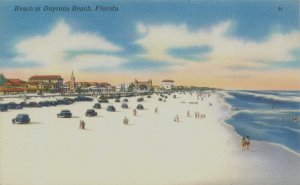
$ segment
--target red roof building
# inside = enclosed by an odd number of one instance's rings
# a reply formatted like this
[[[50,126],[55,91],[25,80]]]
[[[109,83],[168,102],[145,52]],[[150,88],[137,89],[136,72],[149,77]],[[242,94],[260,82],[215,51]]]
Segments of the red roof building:
[[[4,84],[4,86],[20,86],[25,87],[26,86],[26,82],[22,80],[18,79],[7,79],[7,80]]]
[[[16,94],[19,94],[26,91],[26,90],[25,88],[9,87],[0,87],[0,95]]]
[[[63,81],[62,77],[58,75],[36,75],[31,77],[30,76],[29,81],[39,81],[48,82]]]

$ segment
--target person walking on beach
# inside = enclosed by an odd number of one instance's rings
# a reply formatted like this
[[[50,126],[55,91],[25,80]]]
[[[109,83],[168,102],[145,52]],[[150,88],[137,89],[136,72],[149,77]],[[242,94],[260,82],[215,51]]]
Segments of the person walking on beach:
[[[177,114],[174,119],[174,122],[179,122],[179,116]]]
[[[137,114],[137,110],[135,108],[133,111],[134,116],[138,115]]]
[[[82,120],[78,121],[80,122],[79,127],[79,129],[82,129]]]
[[[176,122],[179,122],[179,117],[180,116],[176,115]]]
[[[80,124],[79,129],[83,129],[84,131],[85,127],[85,122],[82,120],[80,120]]]
[[[188,109],[187,113],[187,117],[190,117],[190,111]]]
[[[125,115],[125,118],[123,120],[123,124],[128,125],[129,121],[127,117]]]
[[[156,106],[155,111],[156,115],[158,112],[158,108]]]
[[[249,150],[250,148],[250,137],[248,135],[246,138],[246,149]]]

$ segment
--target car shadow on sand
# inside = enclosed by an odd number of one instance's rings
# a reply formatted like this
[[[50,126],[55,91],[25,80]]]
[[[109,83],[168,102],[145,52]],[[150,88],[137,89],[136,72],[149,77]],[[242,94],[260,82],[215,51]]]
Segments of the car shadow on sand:
[[[89,118],[100,117],[105,117],[103,116],[98,115],[96,116],[85,116],[85,118]]]

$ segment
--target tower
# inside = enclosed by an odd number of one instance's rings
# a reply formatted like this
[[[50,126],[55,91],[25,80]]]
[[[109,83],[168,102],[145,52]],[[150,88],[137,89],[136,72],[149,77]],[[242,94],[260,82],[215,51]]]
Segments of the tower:
[[[75,79],[73,71],[72,70],[71,79],[69,85],[69,91],[70,93],[74,93],[75,91]]]

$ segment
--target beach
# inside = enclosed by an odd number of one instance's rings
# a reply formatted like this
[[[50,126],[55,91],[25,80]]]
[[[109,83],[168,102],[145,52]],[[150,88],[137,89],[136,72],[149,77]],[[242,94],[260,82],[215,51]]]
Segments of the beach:
[[[71,105],[60,105],[55,107],[27,108],[0,113],[0,185],[7,185],[81,185],[85,184],[96,185],[100,184],[123,185],[178,185],[205,184],[210,185],[229,184],[250,185],[254,184],[275,185],[297,185],[300,181],[298,173],[300,168],[300,155],[268,142],[251,141],[250,151],[241,151],[241,137],[235,132],[233,128],[225,123],[226,119],[231,115],[230,109],[222,97],[222,93],[216,93],[202,101],[197,99],[196,94],[177,94],[177,99],[169,95],[166,102],[158,101],[159,96],[154,94],[151,98],[144,97],[145,102],[136,102],[137,97],[127,97],[129,109],[122,109],[120,104],[111,99],[109,104],[101,103],[102,109],[96,109],[98,117],[85,117],[85,111],[91,108],[95,102],[76,102]],[[19,113],[29,113],[31,124],[12,124],[11,120]],[[72,118],[57,118],[56,114],[64,109],[69,109],[73,114]],[[137,110],[137,116],[133,116],[133,111],[139,103],[144,106],[145,110]],[[85,130],[79,130],[79,119],[86,121]],[[108,112],[104,109],[109,105],[114,105],[117,112]],[[194,112],[205,114],[205,118],[195,119]],[[122,124],[125,116],[130,120],[128,125]],[[174,122],[174,116],[179,115],[179,122]],[[17,101],[18,99],[4,99],[3,101]],[[190,117],[187,117],[187,111],[190,111]],[[158,114],[154,113],[157,106]]]

